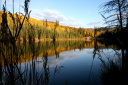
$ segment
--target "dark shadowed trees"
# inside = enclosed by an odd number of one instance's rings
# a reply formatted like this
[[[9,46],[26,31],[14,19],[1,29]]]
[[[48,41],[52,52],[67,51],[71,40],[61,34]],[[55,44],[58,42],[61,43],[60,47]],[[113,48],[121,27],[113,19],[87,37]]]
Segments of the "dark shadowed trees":
[[[105,20],[108,25],[108,26],[112,26],[113,27],[114,26],[115,28],[115,26],[119,28],[117,29],[123,29],[123,28],[128,26],[128,1],[126,0],[113,0],[109,1],[101,5],[101,9],[102,7],[103,11],[101,11],[101,14],[102,16]],[[105,18],[105,14],[110,14],[106,17]]]

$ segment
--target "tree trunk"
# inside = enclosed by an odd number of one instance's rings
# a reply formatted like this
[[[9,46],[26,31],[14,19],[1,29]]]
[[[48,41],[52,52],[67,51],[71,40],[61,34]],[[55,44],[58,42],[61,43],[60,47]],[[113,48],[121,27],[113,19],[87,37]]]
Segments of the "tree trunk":
[[[118,9],[119,13],[119,18],[120,28],[123,29],[122,21],[122,17],[121,6],[120,0],[118,0],[118,7],[119,11]]]

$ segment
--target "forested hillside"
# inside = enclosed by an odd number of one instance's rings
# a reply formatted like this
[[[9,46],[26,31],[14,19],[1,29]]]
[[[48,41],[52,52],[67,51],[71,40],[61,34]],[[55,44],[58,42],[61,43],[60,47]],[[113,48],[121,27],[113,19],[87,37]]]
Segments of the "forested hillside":
[[[23,24],[23,28],[22,28],[18,39],[21,41],[26,41],[26,40],[30,41],[34,40],[35,41],[51,40],[66,39],[84,39],[84,37],[94,37],[94,31],[89,29],[81,28],[77,28],[73,27],[65,26],[59,24],[59,21],[52,22],[47,20],[41,21],[42,20],[37,20],[33,18],[28,18],[28,19],[26,18]],[[9,29],[11,29],[11,32],[15,34],[15,31],[13,30],[16,30],[19,24],[17,22],[21,21],[23,20],[23,16],[20,14],[15,14],[7,12],[6,11],[8,24]],[[0,17],[3,17],[2,14],[4,12],[0,11]],[[2,18],[0,18],[0,23],[3,23]]]

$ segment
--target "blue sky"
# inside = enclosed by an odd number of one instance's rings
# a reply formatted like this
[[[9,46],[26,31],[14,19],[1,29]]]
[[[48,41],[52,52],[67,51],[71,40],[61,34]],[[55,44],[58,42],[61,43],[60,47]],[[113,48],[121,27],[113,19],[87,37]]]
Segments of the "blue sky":
[[[49,21],[54,21],[58,20],[60,24],[75,27],[92,28],[101,26],[105,26],[103,24],[104,22],[102,16],[98,13],[102,10],[99,10],[99,6],[105,2],[110,1],[108,0],[29,0],[31,1],[29,6],[29,10],[32,10],[31,15],[31,17],[35,18],[39,20],[43,20],[47,19]],[[22,13],[23,9],[21,6],[23,6],[24,0],[14,0],[15,2],[15,12],[20,10]],[[12,0],[7,0],[7,10],[10,11],[12,10]],[[6,0],[2,0],[0,3],[1,4]]]

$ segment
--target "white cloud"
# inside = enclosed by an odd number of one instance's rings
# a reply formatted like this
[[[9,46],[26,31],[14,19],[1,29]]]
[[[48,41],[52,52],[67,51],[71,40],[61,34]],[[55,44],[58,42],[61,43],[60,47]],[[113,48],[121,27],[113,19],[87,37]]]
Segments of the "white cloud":
[[[104,25],[105,22],[103,21],[99,21],[95,22],[92,22],[87,24],[86,26],[90,27],[94,26],[92,27],[96,26],[99,26]]]
[[[54,21],[54,23],[57,19],[61,25],[71,26],[76,27],[80,27],[82,25],[80,21],[80,20],[75,19],[73,18],[67,17],[62,14],[58,11],[49,9],[41,10],[37,10],[33,9],[31,13],[31,17],[35,18],[39,20],[43,20],[47,19],[49,21]]]
[[[81,56],[81,54],[82,50],[81,53],[78,49],[74,50],[76,51],[72,50],[69,52],[70,51],[63,52],[59,54],[59,58],[56,59],[56,56],[54,56],[48,57],[48,61],[47,62],[48,66],[52,67],[58,65],[62,64],[61,63],[66,61],[67,60],[72,60],[76,58]],[[36,60],[38,61],[42,61],[43,63],[42,57],[41,57]],[[42,66],[42,64],[41,62],[39,66]]]

